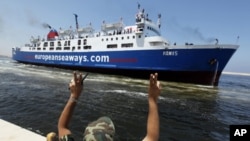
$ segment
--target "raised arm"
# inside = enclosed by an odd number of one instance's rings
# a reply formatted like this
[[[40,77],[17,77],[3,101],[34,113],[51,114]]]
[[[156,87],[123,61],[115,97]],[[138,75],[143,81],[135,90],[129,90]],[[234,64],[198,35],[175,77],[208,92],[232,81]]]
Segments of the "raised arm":
[[[73,74],[73,78],[70,83],[69,85],[70,91],[70,95],[69,99],[62,112],[59,119],[58,124],[58,130],[59,138],[63,137],[62,136],[71,134],[71,132],[69,128],[69,124],[73,114],[74,109],[76,105],[76,103],[83,89],[82,79],[82,75],[81,73],[78,77],[75,71]]]
[[[161,88],[160,83],[158,80],[158,74],[156,73],[150,75],[150,81],[148,93],[148,98],[149,108],[147,124],[147,134],[143,141],[157,141],[159,138],[159,118],[158,107],[157,102],[159,94],[160,96]]]

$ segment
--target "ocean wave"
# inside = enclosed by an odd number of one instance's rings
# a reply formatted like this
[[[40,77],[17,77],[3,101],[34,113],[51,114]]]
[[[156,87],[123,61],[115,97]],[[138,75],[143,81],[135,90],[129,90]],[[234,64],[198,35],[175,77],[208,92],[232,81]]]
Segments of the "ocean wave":
[[[250,73],[246,73],[234,72],[222,72],[222,74],[231,75],[237,75],[246,76],[250,76]]]
[[[0,84],[1,86],[6,85],[13,86],[14,84],[14,86],[27,84],[26,83],[25,81],[17,81],[19,82],[15,81],[6,81],[8,82],[4,81],[1,81]]]

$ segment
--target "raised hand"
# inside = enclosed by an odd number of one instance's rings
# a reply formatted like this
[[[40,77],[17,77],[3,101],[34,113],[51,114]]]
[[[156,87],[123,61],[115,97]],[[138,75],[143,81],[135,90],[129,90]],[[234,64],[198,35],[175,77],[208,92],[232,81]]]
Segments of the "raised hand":
[[[148,94],[149,92],[149,98],[154,98],[152,99],[157,100],[159,95],[160,95],[161,90],[161,86],[159,81],[158,80],[158,73],[154,73],[156,74],[151,74],[150,77],[149,90]]]
[[[79,77],[75,71],[73,73],[73,78],[69,84],[70,92],[71,92],[71,96],[72,96],[77,99],[80,95],[83,89],[82,77],[82,73],[79,74]]]

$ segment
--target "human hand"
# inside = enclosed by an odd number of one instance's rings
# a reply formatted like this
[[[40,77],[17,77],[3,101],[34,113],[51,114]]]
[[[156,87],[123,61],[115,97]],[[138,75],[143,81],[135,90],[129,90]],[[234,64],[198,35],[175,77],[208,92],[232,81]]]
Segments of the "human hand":
[[[148,97],[151,98],[156,101],[157,100],[159,95],[160,95],[161,90],[161,86],[159,81],[158,80],[158,73],[154,73],[156,74],[150,74],[150,79],[149,88],[148,95],[149,93]]]
[[[80,75],[78,77],[77,74],[74,70],[73,74],[73,78],[69,84],[70,92],[71,92],[71,96],[76,99],[78,99],[83,89],[83,85],[82,81],[83,77],[82,79],[82,73],[78,74]]]

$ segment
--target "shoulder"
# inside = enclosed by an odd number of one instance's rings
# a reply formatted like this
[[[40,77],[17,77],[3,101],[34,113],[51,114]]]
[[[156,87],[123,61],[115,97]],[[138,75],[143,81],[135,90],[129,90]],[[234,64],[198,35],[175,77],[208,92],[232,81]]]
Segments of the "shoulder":
[[[59,139],[61,140],[59,141],[74,141],[74,139],[72,135],[65,135]]]

